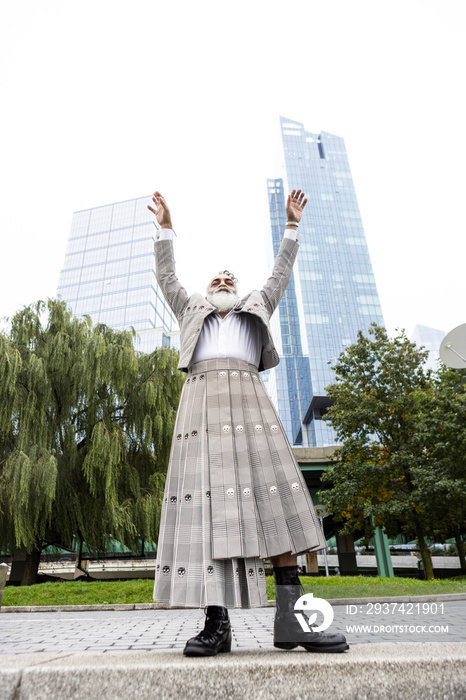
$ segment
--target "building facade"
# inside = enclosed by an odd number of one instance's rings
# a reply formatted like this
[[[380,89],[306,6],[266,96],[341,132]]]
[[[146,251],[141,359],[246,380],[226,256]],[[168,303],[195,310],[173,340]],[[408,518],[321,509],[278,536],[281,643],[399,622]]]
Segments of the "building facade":
[[[281,353],[281,369],[274,370],[276,377],[269,377],[269,387],[292,444],[321,448],[335,443],[334,431],[322,418],[330,402],[324,388],[334,381],[333,364],[345,347],[355,342],[359,330],[365,332],[373,321],[384,326],[384,321],[345,146],[341,137],[324,132],[317,134],[306,131],[302,123],[280,117],[281,137],[278,169],[279,177],[267,181],[268,198],[272,247],[275,255],[284,229],[285,217],[285,194],[295,188],[304,189],[308,200],[299,229],[301,235],[299,252],[289,293],[281,302],[275,324],[276,340]]]
[[[73,216],[64,266],[61,272],[57,292],[68,304],[76,316],[89,315],[94,323],[103,323],[114,329],[127,330],[133,328],[137,331],[136,349],[145,352],[150,352],[161,346],[179,347],[179,333],[177,323],[156,283],[154,246],[156,223],[147,208],[152,199],[148,196],[75,212]]]

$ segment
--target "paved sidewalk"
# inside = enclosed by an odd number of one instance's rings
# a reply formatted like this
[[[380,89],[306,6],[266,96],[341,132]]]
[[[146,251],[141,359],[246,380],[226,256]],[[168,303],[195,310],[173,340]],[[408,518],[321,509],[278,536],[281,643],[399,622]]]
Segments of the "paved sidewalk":
[[[204,611],[151,609],[11,613],[0,615],[0,700],[149,700],[155,697],[159,700],[242,700],[246,698],[261,700],[399,700],[424,697],[434,700],[466,700],[466,600],[423,601],[412,599],[411,606],[390,602],[375,605],[373,601],[355,601],[333,606],[335,617],[329,631],[345,633],[351,648],[343,654],[308,654],[302,649],[286,652],[274,649],[272,637],[274,607],[230,611],[233,630],[232,653],[205,659],[186,658],[181,653],[187,639],[204,626]]]
[[[189,637],[194,636],[204,626],[204,615],[202,610],[152,610],[113,611],[16,613],[0,614],[0,654],[63,653],[105,653],[119,651],[158,651],[172,649],[181,650]],[[444,601],[408,605],[381,603],[378,609],[375,604],[341,605],[333,606],[334,620],[328,631],[344,633],[350,644],[410,643],[431,642],[442,643],[466,641],[466,601]],[[272,629],[275,609],[270,607],[245,610],[229,610],[233,632],[233,649],[273,649]]]

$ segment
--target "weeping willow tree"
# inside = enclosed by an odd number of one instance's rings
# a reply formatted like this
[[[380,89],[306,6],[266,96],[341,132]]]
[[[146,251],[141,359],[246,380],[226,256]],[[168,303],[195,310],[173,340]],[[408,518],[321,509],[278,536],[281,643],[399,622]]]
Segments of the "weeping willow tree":
[[[25,548],[31,565],[26,568],[24,583],[34,583],[43,543],[52,543],[70,546],[74,536],[96,554],[101,553],[114,538],[134,550],[139,540],[155,541],[157,537],[164,484],[176,411],[183,380],[177,369],[178,352],[162,347],[150,354],[135,352],[132,333],[113,330],[103,325],[93,326],[89,318],[81,319],[74,317],[63,301],[48,300],[23,308],[12,318],[10,332],[0,335],[0,547],[5,552]]]

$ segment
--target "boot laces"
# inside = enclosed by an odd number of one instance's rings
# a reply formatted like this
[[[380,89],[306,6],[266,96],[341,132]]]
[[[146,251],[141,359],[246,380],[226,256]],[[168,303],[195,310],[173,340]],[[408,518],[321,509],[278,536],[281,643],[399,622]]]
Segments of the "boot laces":
[[[216,641],[216,636],[219,632],[222,625],[225,620],[225,615],[223,612],[221,618],[220,615],[207,616],[207,607],[205,607],[204,610],[206,617],[204,629],[200,631],[196,637],[200,640],[204,640],[208,642],[212,643]]]

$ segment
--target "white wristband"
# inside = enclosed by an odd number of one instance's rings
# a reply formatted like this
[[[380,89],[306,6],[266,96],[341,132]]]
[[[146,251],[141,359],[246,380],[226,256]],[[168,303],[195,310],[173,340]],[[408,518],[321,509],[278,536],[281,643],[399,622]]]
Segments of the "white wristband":
[[[292,226],[298,228],[299,224],[296,222],[287,221],[286,224],[286,226]]]

